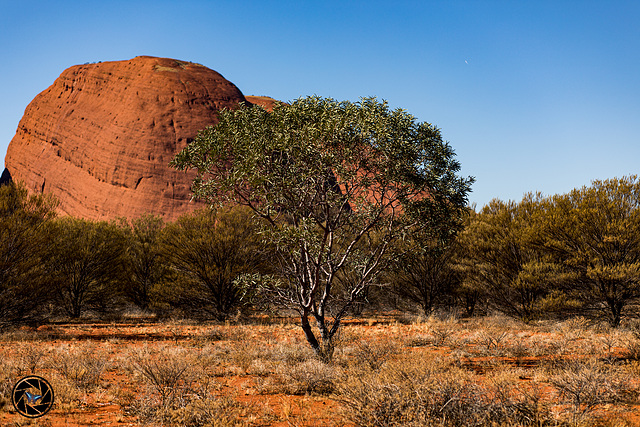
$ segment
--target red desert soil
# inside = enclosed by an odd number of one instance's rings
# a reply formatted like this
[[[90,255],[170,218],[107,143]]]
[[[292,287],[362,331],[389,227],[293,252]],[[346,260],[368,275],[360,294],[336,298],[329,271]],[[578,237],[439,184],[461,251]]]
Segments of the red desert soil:
[[[190,188],[194,175],[174,170],[168,166],[169,161],[196,136],[197,131],[216,123],[218,111],[223,108],[237,108],[240,102],[247,101],[240,90],[217,72],[198,64],[171,59],[141,56],[129,60],[77,65],[66,69],[51,86],[36,96],[26,109],[8,149],[5,164],[14,181],[23,181],[31,191],[54,194],[60,201],[60,211],[65,214],[91,219],[135,218],[147,213],[161,216],[170,221],[198,206],[190,201]],[[255,97],[255,102],[268,108],[274,103],[269,97]]]

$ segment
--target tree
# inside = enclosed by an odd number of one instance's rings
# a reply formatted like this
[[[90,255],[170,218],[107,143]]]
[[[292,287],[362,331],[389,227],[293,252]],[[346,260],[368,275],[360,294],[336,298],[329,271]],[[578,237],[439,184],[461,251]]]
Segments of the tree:
[[[165,299],[171,305],[195,316],[209,315],[223,321],[243,307],[249,299],[245,292],[236,282],[236,278],[241,275],[259,272],[264,262],[264,257],[259,244],[256,227],[246,209],[236,208],[231,210],[202,210],[193,214],[180,217],[175,223],[166,226],[161,237],[161,249],[164,262],[177,274],[176,282],[164,289]]]
[[[99,221],[91,221],[69,217],[57,219],[52,225],[53,243],[47,264],[61,309],[68,315],[76,319],[88,310],[103,312],[113,309],[118,302],[120,285],[123,275],[127,271],[125,258],[126,240],[123,231],[114,223]]]
[[[127,297],[136,305],[145,311],[152,305],[152,296],[154,289],[166,279],[167,269],[161,258],[160,239],[164,225],[163,218],[149,215],[133,220],[130,224],[125,224],[124,228],[128,239],[127,256],[130,275],[130,280],[125,285],[124,291]]]
[[[464,261],[467,278],[466,289],[472,281],[477,288],[487,295],[492,306],[505,314],[527,321],[540,317],[543,312],[550,289],[544,278],[550,276],[542,274],[549,266],[543,252],[537,249],[532,242],[532,233],[535,228],[533,222],[534,213],[539,209],[540,196],[529,194],[520,202],[493,200],[478,213],[472,216],[472,220],[460,237],[460,242],[467,254]]]
[[[456,268],[454,261],[459,248],[455,240],[447,242],[436,239],[424,242],[411,239],[407,242],[408,246],[399,258],[393,277],[396,283],[395,291],[402,297],[414,303],[418,303],[427,317],[438,306],[452,305],[456,292],[462,281],[462,275],[460,269]]]
[[[391,246],[415,229],[448,236],[459,228],[460,218],[473,179],[457,177],[460,166],[451,147],[443,141],[439,130],[433,125],[419,122],[403,110],[390,110],[387,103],[365,98],[358,103],[342,102],[313,96],[296,100],[289,104],[277,104],[270,114],[260,107],[221,111],[218,126],[206,128],[171,163],[179,169],[196,169],[198,173],[193,188],[196,197],[219,202],[229,201],[250,207],[256,215],[264,220],[263,240],[277,248],[279,273],[273,281],[261,282],[274,299],[298,311],[306,340],[321,358],[330,359],[341,320],[367,287],[376,283],[378,275],[388,260]],[[341,272],[353,278],[340,296],[334,294],[334,281]],[[312,318],[318,327],[316,333],[311,326]]]
[[[55,217],[55,209],[57,202],[51,198],[43,195],[29,195],[27,189],[21,184],[10,182],[0,186],[0,327],[27,321],[39,321],[48,314],[47,304],[50,298],[50,287],[46,280],[46,275],[43,268],[44,250],[47,246],[46,224]]]
[[[640,299],[640,180],[634,175],[619,179],[595,180],[590,187],[582,187],[564,195],[556,195],[545,200],[544,209],[540,211],[538,225],[540,232],[540,246],[552,255],[555,270],[563,273],[558,285],[571,298],[581,301],[583,310],[597,310],[605,315],[613,326],[619,325],[626,308]]]

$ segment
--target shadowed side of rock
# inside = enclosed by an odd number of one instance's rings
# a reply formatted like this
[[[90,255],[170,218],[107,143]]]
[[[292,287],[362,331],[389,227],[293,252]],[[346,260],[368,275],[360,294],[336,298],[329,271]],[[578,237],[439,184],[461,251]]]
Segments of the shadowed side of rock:
[[[0,176],[0,186],[8,184],[12,182],[11,174],[10,174],[9,170],[5,168]]]

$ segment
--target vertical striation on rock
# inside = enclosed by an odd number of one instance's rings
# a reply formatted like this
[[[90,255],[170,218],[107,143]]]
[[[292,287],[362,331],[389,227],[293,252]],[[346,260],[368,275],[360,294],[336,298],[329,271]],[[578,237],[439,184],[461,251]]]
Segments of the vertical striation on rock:
[[[65,70],[56,81],[29,104],[7,151],[5,165],[13,180],[24,182],[31,191],[54,194],[60,201],[60,209],[64,214],[91,219],[134,218],[146,214],[160,215],[170,221],[202,204],[190,202],[193,174],[176,171],[168,166],[169,161],[196,136],[197,131],[217,122],[217,112],[223,108],[237,108],[246,99],[238,88],[215,71],[198,64],[171,59],[142,56],[129,60],[80,65]]]

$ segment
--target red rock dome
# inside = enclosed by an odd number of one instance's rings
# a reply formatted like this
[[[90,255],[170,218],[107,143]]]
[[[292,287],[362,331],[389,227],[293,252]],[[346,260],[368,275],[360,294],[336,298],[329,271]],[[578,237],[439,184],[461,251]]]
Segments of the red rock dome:
[[[263,107],[266,110],[270,112],[272,111],[275,104],[281,102],[267,96],[258,96],[248,95],[244,97],[249,101],[249,103]]]
[[[215,71],[198,64],[165,58],[137,57],[131,60],[79,65],[66,69],[50,87],[35,97],[28,107],[8,148],[5,165],[13,180],[24,182],[31,191],[54,194],[60,201],[60,209],[64,214],[91,219],[134,218],[148,213],[162,216],[169,221],[202,205],[190,201],[193,174],[176,171],[168,166],[169,161],[203,128],[216,123],[218,109],[235,108],[246,99],[238,88]]]

